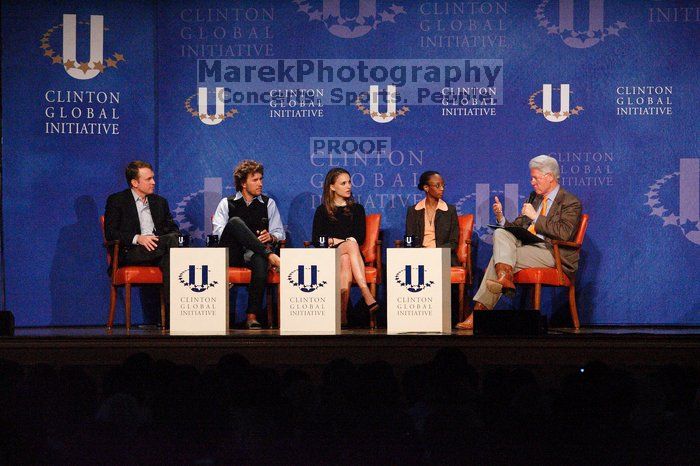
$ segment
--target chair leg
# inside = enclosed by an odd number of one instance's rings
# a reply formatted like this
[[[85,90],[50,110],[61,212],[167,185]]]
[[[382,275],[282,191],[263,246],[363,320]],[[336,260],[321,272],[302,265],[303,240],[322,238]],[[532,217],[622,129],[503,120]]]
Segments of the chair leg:
[[[534,286],[533,303],[533,308],[536,310],[540,310],[541,306],[541,292],[542,286],[540,283],[536,283]]]
[[[459,295],[458,298],[458,321],[460,322],[464,321],[465,317],[465,311],[464,307],[465,303],[465,283],[459,283],[458,288]]]
[[[580,327],[580,326],[575,297],[575,286],[570,286],[568,291],[569,295],[569,301],[570,311],[574,327],[577,331]]]
[[[341,325],[347,325],[348,322],[347,317],[347,312],[350,300],[350,295],[351,289],[342,289],[341,287],[340,294],[341,316]]]
[[[280,323],[281,303],[281,284],[278,284],[276,288],[277,300],[277,321],[276,319],[277,327],[279,328],[281,324]]]
[[[369,288],[370,292],[375,299],[376,301],[377,293],[377,287],[376,283],[371,283],[370,285],[369,283]],[[370,327],[371,329],[375,329],[377,328],[376,317],[376,313],[374,314],[370,314]]]
[[[127,330],[131,329],[130,328],[131,310],[131,284],[127,283],[125,286],[125,325]]]
[[[274,324],[272,320],[272,295],[273,295],[272,291],[271,286],[267,286],[266,289],[266,302],[268,327],[273,329],[274,325]]]
[[[160,286],[160,318],[161,316],[160,322],[161,328],[166,328],[166,318],[165,295],[165,290],[163,286]]]
[[[113,327],[115,312],[117,297],[117,288],[115,285],[111,285],[110,296],[110,302],[109,315],[108,320],[107,327],[111,329]]]

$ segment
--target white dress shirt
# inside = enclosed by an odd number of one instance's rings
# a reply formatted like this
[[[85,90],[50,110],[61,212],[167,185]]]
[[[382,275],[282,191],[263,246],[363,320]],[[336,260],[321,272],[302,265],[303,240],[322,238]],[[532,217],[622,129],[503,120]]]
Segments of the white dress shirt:
[[[275,202],[272,198],[269,198],[267,208],[269,223],[269,233],[278,241],[284,240],[286,236],[280,214]],[[229,219],[228,198],[223,198],[218,205],[212,220],[213,225],[213,229],[212,233],[220,237]],[[253,202],[264,202],[261,196],[257,196],[249,202],[245,201],[248,206]],[[234,200],[238,200],[243,196],[241,192],[237,192],[235,196]]]
[[[140,198],[134,189],[131,190],[131,191],[135,201],[141,230],[141,235],[153,235],[155,231],[155,227],[147,197]],[[138,244],[137,239],[139,235],[135,235],[132,240],[132,244]]]

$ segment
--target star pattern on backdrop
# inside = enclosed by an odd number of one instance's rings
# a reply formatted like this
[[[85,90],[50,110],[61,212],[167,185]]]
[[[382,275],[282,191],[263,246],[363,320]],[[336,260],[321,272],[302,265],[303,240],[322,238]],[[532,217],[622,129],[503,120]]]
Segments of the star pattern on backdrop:
[[[700,231],[700,220],[691,220],[671,211],[661,204],[659,197],[662,188],[672,179],[680,177],[680,172],[675,172],[663,176],[655,181],[649,186],[649,190],[645,195],[647,201],[643,204],[650,208],[650,216],[655,216],[661,218],[663,222],[661,227],[674,226],[680,228],[686,238],[696,244],[700,244],[700,234],[697,233]]]
[[[389,8],[384,10],[373,16],[359,16],[352,18],[346,18],[338,16],[330,15],[324,17],[322,10],[314,8],[307,0],[292,0],[297,7],[297,12],[303,13],[307,15],[309,21],[320,21],[329,29],[336,26],[341,26],[353,31],[359,28],[368,28],[377,29],[379,25],[386,22],[395,24],[397,16],[407,14],[406,9],[400,5],[392,4]]]
[[[559,34],[562,39],[575,39],[583,43],[587,40],[592,39],[596,39],[603,42],[607,36],[619,36],[619,31],[628,28],[627,24],[621,21],[617,21],[609,26],[597,29],[581,31],[564,28],[552,23],[546,15],[546,9],[551,0],[542,0],[535,10],[535,14],[534,19],[538,21],[538,26],[547,30],[547,35]]]
[[[77,69],[81,71],[85,74],[91,70],[95,70],[99,73],[104,73],[107,68],[117,68],[117,63],[121,61],[126,61],[125,56],[115,51],[111,57],[106,59],[104,63],[96,61],[94,62],[82,62],[69,59],[65,59],[53,49],[50,40],[54,32],[64,27],[61,23],[47,30],[42,36],[40,43],[40,47],[43,51],[43,55],[51,59],[52,64],[58,64],[65,68],[66,71],[73,69]],[[81,21],[78,24],[90,26],[90,23]],[[105,27],[103,30],[108,31],[109,29]]]

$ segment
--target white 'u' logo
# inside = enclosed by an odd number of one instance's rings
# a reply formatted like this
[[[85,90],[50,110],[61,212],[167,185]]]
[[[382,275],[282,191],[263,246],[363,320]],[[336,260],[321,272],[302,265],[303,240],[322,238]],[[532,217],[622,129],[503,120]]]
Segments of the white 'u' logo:
[[[215,113],[212,118],[204,118],[199,120],[208,125],[216,125],[221,123],[224,118],[224,104],[223,97],[224,87],[216,87],[215,109]],[[207,109],[208,105],[208,101],[207,96],[208,92],[206,87],[198,87],[198,111],[200,115],[208,115]]]
[[[560,89],[560,106],[559,115],[555,115],[552,111],[552,84],[543,84],[542,93],[543,95],[542,99],[543,103],[542,108],[544,117],[549,121],[557,123],[566,120],[568,117],[570,107],[569,100],[570,95],[569,88],[569,84],[561,84]]]
[[[604,29],[604,0],[589,0],[589,25],[588,27],[589,37],[581,37],[573,38],[569,37],[563,40],[569,46],[575,48],[587,48],[595,45],[600,42],[599,38],[593,37],[592,33],[596,31],[600,31]],[[559,5],[559,26],[560,30],[566,30],[575,31],[574,26],[574,0],[560,0]]]
[[[381,114],[379,111],[379,89],[377,85],[370,85],[370,116],[375,122],[382,123],[386,123],[390,122],[395,118],[396,112],[396,85],[387,85],[387,110],[385,114]]]
[[[85,80],[91,79],[99,75],[100,71],[94,68],[95,64],[103,62],[104,18],[102,15],[90,15],[90,55],[89,64],[91,68],[85,71],[75,68],[66,67],[66,72],[72,77],[76,79]],[[76,30],[77,20],[75,14],[63,14],[63,59],[64,63],[69,61],[77,62],[76,51]]]

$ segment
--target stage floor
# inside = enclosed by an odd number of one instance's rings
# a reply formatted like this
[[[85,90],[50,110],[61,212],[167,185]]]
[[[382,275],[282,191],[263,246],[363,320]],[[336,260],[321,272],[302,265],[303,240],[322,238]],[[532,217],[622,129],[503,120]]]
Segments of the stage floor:
[[[457,348],[464,352],[472,365],[481,370],[498,366],[526,366],[545,378],[558,378],[562,370],[575,370],[594,359],[635,372],[644,372],[665,364],[679,364],[700,369],[700,327],[587,327],[577,331],[567,328],[552,328],[547,335],[531,336],[492,336],[472,335],[472,331],[454,331],[449,334],[410,334],[388,335],[385,330],[344,330],[341,335],[281,335],[278,330],[232,330],[221,336],[171,335],[154,327],[136,327],[129,331],[120,326],[108,331],[105,327],[55,327],[51,328],[18,328],[14,337],[0,337],[0,357],[26,365],[45,363],[56,365],[82,365],[97,371],[121,363],[129,356],[137,352],[146,352],[156,359],[167,359],[179,364],[190,364],[200,369],[213,365],[225,354],[240,353],[254,363],[282,371],[293,366],[318,375],[325,364],[335,359],[346,358],[358,364],[380,360],[390,363],[399,371],[413,365],[427,362],[442,348]]]
[[[160,329],[153,325],[138,325],[128,331],[123,327],[117,326],[110,330],[103,326],[85,327],[33,327],[17,328],[13,338],[45,338],[58,337],[63,338],[130,337],[179,338],[185,336],[198,336],[196,335],[171,335],[169,331]],[[538,338],[544,338],[571,335],[591,336],[596,335],[640,335],[677,336],[681,337],[690,336],[700,336],[700,327],[644,326],[592,326],[576,330],[572,328],[550,328],[547,334]],[[265,329],[253,331],[232,329],[228,331],[226,335],[217,335],[216,337],[236,338],[277,337],[294,336],[298,337],[308,335],[280,335],[279,329]],[[369,337],[388,336],[386,329],[351,329],[342,331],[340,335],[330,335],[331,338],[341,338],[345,336],[365,336]],[[479,336],[474,336],[472,331],[457,330],[453,329],[450,334],[434,333],[411,333],[401,334],[397,336],[439,336],[443,337],[458,336],[483,338]]]

